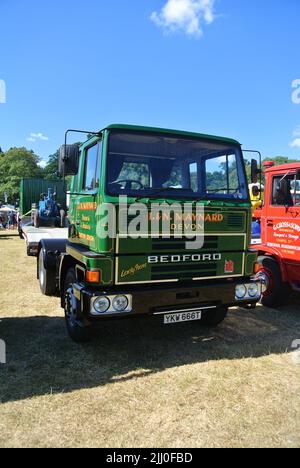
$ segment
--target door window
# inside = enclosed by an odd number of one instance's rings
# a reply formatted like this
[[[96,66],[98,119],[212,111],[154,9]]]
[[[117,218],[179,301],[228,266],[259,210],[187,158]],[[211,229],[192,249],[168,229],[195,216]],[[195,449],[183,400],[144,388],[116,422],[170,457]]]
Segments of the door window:
[[[85,191],[91,191],[95,190],[99,188],[100,181],[101,157],[102,148],[102,144],[101,142],[91,147],[86,150],[85,163],[84,176],[82,189]]]
[[[272,206],[291,206],[300,205],[300,180],[298,180],[296,176],[285,176],[287,177],[282,176],[274,177],[273,179],[272,194]]]

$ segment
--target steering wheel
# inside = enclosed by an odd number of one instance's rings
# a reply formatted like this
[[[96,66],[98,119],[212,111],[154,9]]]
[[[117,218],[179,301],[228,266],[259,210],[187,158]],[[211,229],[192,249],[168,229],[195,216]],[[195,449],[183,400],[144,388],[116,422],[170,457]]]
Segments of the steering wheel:
[[[130,190],[132,187],[132,186],[134,183],[139,185],[140,189],[144,189],[145,188],[143,184],[140,181],[132,179],[125,179],[123,180],[118,180],[112,183],[113,184],[120,184],[125,183],[125,188],[126,190]]]

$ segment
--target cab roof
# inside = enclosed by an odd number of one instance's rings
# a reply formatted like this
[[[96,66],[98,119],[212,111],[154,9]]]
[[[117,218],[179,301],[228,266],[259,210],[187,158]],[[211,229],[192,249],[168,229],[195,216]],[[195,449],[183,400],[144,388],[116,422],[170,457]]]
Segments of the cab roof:
[[[275,165],[266,169],[265,168],[265,173],[269,173],[278,172],[285,173],[289,171],[292,171],[300,169],[300,161],[298,162],[297,162],[286,164],[275,166]]]
[[[192,132],[183,131],[171,129],[152,127],[118,124],[113,124],[104,128],[102,131],[108,130],[112,130],[131,131],[145,133],[162,133],[164,134],[180,136],[192,138],[198,138],[215,141],[232,145],[237,146],[241,146],[241,144],[236,140],[228,138],[223,137],[204,134]]]

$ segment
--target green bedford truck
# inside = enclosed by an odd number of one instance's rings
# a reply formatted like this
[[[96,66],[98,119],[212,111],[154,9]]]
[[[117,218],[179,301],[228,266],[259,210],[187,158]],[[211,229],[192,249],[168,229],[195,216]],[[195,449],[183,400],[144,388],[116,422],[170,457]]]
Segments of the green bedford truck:
[[[173,130],[123,125],[111,125],[94,135],[82,145],[63,145],[60,154],[60,171],[63,176],[72,175],[68,239],[42,240],[39,245],[38,258],[38,276],[42,293],[46,295],[60,295],[70,337],[77,342],[89,340],[94,322],[123,318],[155,316],[166,325],[192,321],[209,326],[216,326],[224,320],[230,306],[255,307],[261,296],[261,285],[255,278],[257,253],[249,248],[251,241],[251,205],[242,150],[238,141],[226,138]],[[164,227],[169,224],[170,232],[166,235]]]

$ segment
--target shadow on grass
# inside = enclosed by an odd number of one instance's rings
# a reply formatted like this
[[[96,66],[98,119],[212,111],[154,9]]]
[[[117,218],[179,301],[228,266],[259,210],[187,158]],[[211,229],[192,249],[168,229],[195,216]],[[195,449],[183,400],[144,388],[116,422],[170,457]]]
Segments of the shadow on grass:
[[[139,319],[127,321],[107,322],[98,327],[93,341],[89,345],[79,346],[70,341],[66,334],[63,318],[40,317],[18,318],[5,318],[0,321],[0,338],[7,342],[7,365],[0,365],[0,402],[4,402],[20,400],[52,393],[70,392],[79,389],[90,388],[139,378],[171,368],[214,360],[237,360],[249,357],[256,358],[271,354],[281,354],[291,350],[291,343],[300,336],[299,306],[291,305],[280,311],[258,308],[253,311],[234,310],[230,312],[228,319],[217,329],[202,328],[196,323],[165,327],[156,319]]]
[[[0,242],[2,239],[7,240],[9,239],[10,241],[13,237],[14,238],[18,237],[18,233],[17,232],[13,233],[9,233],[9,231],[0,231]]]

